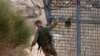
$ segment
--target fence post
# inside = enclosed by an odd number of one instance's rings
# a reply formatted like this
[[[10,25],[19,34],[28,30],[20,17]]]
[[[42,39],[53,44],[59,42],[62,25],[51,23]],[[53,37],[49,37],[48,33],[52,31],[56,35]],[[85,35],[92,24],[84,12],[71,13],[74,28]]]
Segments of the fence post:
[[[80,2],[82,1],[78,0],[77,1],[77,11],[76,16],[77,20],[76,18],[77,22],[77,56],[81,56],[81,25],[80,27],[81,21],[80,23],[81,15],[81,6]]]
[[[51,18],[50,20],[51,12],[49,12],[49,11],[51,7],[50,8],[51,4],[50,4],[46,7],[48,8],[45,8],[45,13],[47,20],[46,18],[47,22],[47,25],[50,25],[51,23]],[[50,0],[43,0],[43,3],[45,7],[48,3],[50,3]]]

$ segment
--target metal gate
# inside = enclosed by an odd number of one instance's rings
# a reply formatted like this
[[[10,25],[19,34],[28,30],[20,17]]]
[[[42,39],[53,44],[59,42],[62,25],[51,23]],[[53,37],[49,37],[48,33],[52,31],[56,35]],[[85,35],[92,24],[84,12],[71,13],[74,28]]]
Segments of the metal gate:
[[[46,12],[47,19],[48,23],[51,23],[51,19],[49,18],[54,17],[64,16],[66,19],[71,18],[71,27],[65,27],[65,20],[60,21],[56,28],[54,29],[53,30],[54,41],[55,45],[58,55],[59,56],[100,56],[100,0],[80,0],[82,1],[78,0],[51,0],[51,1],[49,0],[45,2],[45,0],[44,1],[44,5],[46,2],[50,3],[49,7],[47,8],[45,12]],[[55,20],[54,18],[53,20]]]

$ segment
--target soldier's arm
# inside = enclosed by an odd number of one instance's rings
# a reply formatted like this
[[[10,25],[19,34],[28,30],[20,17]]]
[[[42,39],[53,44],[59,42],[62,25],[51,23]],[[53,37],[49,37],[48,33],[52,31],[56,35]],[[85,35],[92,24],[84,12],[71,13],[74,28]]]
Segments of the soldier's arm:
[[[57,23],[58,25],[59,20],[56,21],[52,24],[46,27],[49,29],[50,30],[51,30],[56,27]]]
[[[36,44],[39,34],[39,33],[38,29],[35,34],[35,36],[31,46],[32,47]]]

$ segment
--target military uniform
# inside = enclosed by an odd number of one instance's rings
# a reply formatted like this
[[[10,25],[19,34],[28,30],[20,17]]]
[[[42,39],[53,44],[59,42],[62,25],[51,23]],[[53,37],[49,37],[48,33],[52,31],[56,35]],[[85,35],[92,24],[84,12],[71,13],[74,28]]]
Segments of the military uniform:
[[[57,56],[56,50],[55,49],[52,43],[47,43],[49,42],[45,43],[43,47],[42,48],[45,55],[46,56],[51,56],[49,55]],[[33,41],[31,46],[34,46],[36,43],[38,39],[39,35],[39,31],[38,28],[35,34],[35,37]],[[55,27],[57,27],[55,26],[59,23],[58,22],[54,22],[54,23],[46,27],[49,31],[53,29]]]

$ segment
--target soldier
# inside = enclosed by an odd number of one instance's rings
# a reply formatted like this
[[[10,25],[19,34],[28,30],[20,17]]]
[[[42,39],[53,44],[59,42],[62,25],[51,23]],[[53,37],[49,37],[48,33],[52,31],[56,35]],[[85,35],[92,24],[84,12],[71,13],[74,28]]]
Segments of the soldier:
[[[45,55],[45,56],[49,56],[54,55],[52,56],[57,56],[57,53],[52,43],[52,37],[49,32],[51,30],[55,27],[56,27],[57,23],[58,25],[59,19],[57,19],[56,22],[55,22],[52,24],[46,27],[43,27],[42,24],[41,20],[37,20],[35,23],[35,24],[37,27],[38,28],[35,35],[35,38],[32,43],[30,50],[32,51],[32,48],[37,42],[39,46],[38,49],[38,51],[41,47],[43,51]]]

